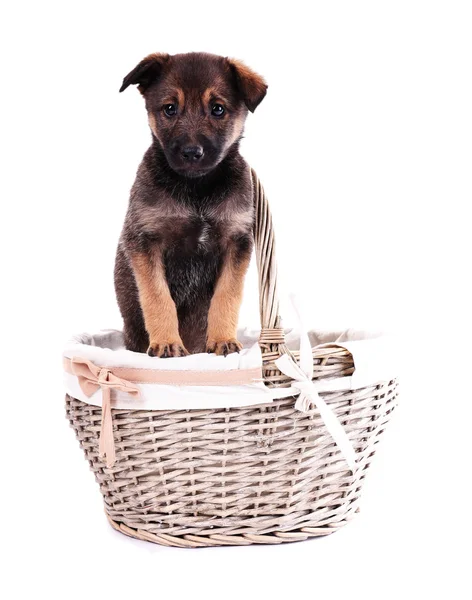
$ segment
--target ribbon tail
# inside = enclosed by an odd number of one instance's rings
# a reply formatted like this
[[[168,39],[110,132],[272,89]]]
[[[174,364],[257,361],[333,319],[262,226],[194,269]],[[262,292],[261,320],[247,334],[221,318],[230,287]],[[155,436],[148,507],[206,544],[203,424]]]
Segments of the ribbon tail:
[[[356,454],[351,442],[347,434],[339,420],[320,395],[317,393],[315,402],[319,412],[328,431],[339,448],[351,470],[354,473],[357,467],[356,460]]]
[[[300,326],[300,355],[298,364],[285,354],[275,360],[276,367],[283,373],[295,381],[291,385],[299,390],[299,395],[295,403],[295,408],[304,413],[308,412],[312,405],[316,406],[327,430],[337,445],[353,474],[356,468],[356,456],[355,451],[342,425],[336,416],[316,390],[316,384],[312,382],[313,372],[313,359],[311,346],[308,334],[303,325],[301,314],[296,303],[292,297],[293,304],[299,318]]]
[[[111,409],[111,392],[109,386],[102,386],[102,407],[101,428],[99,442],[99,455],[102,459],[106,455],[106,466],[110,468],[115,464],[116,457],[113,433],[113,425]]]

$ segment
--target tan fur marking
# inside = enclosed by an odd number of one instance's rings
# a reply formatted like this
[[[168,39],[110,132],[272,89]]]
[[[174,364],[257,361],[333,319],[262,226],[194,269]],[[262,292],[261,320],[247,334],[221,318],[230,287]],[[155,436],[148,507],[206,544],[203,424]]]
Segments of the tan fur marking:
[[[212,88],[207,88],[202,95],[202,101],[204,106],[208,105],[211,99],[214,94]]]
[[[241,135],[243,131],[245,120],[245,116],[240,114],[240,115],[236,116],[234,120],[233,130],[232,131],[231,136],[228,141],[226,145],[227,150]]]
[[[181,110],[184,108],[185,104],[185,96],[183,91],[181,88],[177,88],[176,92],[178,104],[179,109]]]
[[[157,122],[155,117],[152,113],[148,113],[148,120],[151,130],[156,137],[157,138],[159,139],[158,134],[157,126]]]
[[[138,288],[140,301],[144,316],[146,330],[150,339],[150,347],[160,344],[171,344],[176,343],[183,346],[178,329],[178,319],[175,304],[172,300],[164,272],[161,254],[154,255],[152,260],[145,254],[134,254],[131,259],[132,264]]]
[[[250,256],[245,257],[240,263],[235,264],[233,253],[230,252],[224,263],[210,306],[208,318],[207,341],[207,345],[211,346],[212,344],[236,339],[239,311],[242,299],[244,283],[244,278],[249,264]]]
[[[207,88],[202,95],[202,100],[204,107],[208,106],[211,101],[223,104],[225,106],[228,102],[226,98],[214,88]]]

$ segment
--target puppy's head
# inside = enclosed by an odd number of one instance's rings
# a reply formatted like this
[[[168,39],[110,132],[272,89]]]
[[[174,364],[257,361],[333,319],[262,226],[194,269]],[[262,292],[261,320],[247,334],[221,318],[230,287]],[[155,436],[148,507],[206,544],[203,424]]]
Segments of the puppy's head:
[[[120,92],[135,83],[144,97],[150,126],[153,134],[162,148],[171,168],[180,174],[189,177],[198,177],[210,172],[225,156],[229,150],[241,138],[248,109],[254,111],[266,94],[267,86],[262,78],[239,61],[205,53],[190,53],[170,56],[166,54],[152,54],[139,63],[124,79]]]

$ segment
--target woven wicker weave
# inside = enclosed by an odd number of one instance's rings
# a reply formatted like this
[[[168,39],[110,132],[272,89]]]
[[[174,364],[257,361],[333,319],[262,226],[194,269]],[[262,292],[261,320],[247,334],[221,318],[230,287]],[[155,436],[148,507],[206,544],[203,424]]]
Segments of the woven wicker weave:
[[[294,408],[294,397],[256,406],[224,409],[148,411],[142,410],[112,410],[117,461],[113,468],[107,468],[97,453],[102,409],[66,395],[67,415],[103,494],[107,517],[114,528],[133,537],[169,546],[193,547],[298,541],[331,533],[346,523],[356,512],[363,480],[379,438],[396,404],[397,384],[392,380],[355,390],[323,393],[323,397],[343,425],[357,453],[358,468],[353,476],[315,409],[303,414]],[[256,213],[255,244],[259,276],[264,381],[269,386],[288,386],[291,381],[274,366],[274,360],[287,351],[278,313],[277,283],[272,225],[269,209],[262,187],[253,171]],[[350,353],[340,348],[313,349],[314,379],[348,376],[354,371]]]

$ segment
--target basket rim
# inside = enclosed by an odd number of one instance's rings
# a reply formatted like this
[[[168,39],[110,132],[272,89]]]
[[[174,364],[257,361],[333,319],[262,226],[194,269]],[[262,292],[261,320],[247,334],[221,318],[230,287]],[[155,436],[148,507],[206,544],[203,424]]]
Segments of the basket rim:
[[[148,369],[161,369],[170,370],[201,370],[203,365],[204,370],[217,370],[246,369],[257,364],[254,360],[259,354],[258,342],[261,329],[240,328],[237,335],[244,345],[241,352],[225,356],[203,353],[180,357],[174,357],[163,359],[125,349],[122,329],[102,329],[95,333],[86,332],[72,336],[63,349],[62,356],[66,358],[81,356],[96,361],[103,359],[103,366],[111,366]],[[389,345],[394,336],[382,331],[366,329],[326,330],[313,328],[308,330],[313,357],[320,358],[338,355],[356,354],[368,343],[374,353],[376,345],[382,346]],[[296,328],[284,328],[285,346],[292,354],[297,355],[302,333]],[[262,361],[271,360],[272,356],[279,356],[280,352],[275,350],[263,353]],[[110,357],[116,358],[116,363],[110,363]],[[197,367],[192,366],[198,363]]]

